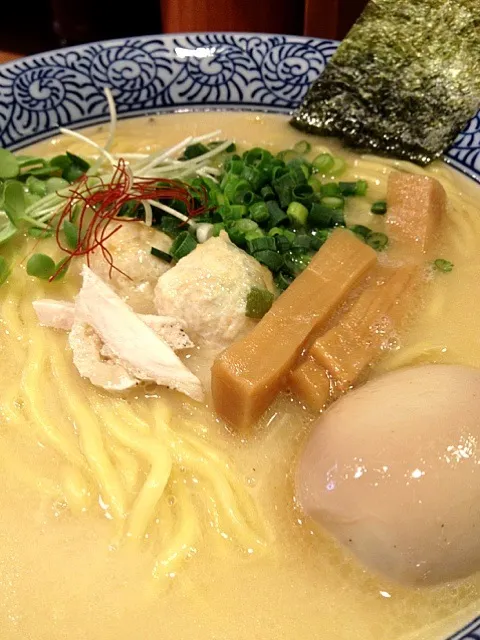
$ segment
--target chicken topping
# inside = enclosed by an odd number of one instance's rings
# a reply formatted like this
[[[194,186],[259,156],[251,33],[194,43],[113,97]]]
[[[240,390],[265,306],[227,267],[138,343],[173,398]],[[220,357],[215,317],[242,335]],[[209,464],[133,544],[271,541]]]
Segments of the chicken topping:
[[[255,322],[246,317],[246,299],[253,286],[275,292],[271,273],[256,260],[231,242],[227,234],[223,233],[218,237],[214,237],[199,245],[172,268],[160,276],[155,291],[155,300],[158,313],[171,315],[184,319],[188,333],[197,340],[212,345],[225,346],[254,326]]]

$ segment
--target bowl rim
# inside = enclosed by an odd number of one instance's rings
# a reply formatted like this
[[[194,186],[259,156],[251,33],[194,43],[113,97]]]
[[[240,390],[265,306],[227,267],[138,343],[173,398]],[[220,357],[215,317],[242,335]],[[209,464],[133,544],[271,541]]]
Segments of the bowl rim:
[[[338,40],[299,35],[289,35],[276,33],[221,31],[194,31],[113,38],[59,48],[25,56],[0,64],[0,147],[4,142],[2,124],[2,107],[17,106],[12,89],[10,100],[4,95],[6,84],[11,88],[22,74],[32,70],[55,66],[55,59],[67,59],[68,55],[79,53],[84,57],[89,52],[98,54],[115,48],[126,49],[131,45],[163,42],[164,46],[169,44],[174,57],[173,46],[176,40],[195,41],[200,45],[205,38],[212,40],[211,45],[223,45],[258,39],[267,43],[273,48],[295,44],[307,46],[313,49],[327,46],[335,50],[339,44]],[[229,101],[222,103],[209,102],[205,104],[195,103],[186,108],[183,104],[173,102],[167,105],[149,107],[139,110],[126,109],[118,113],[118,120],[127,119],[160,113],[220,111],[238,111],[288,114],[293,112],[303,96],[290,103],[284,99],[277,103],[273,100],[264,104],[260,102],[243,104],[231,101],[232,107],[228,108]],[[471,143],[461,146],[456,144],[466,132],[467,126],[442,158],[445,162],[476,182],[480,183],[480,110],[472,119],[469,124],[478,120],[478,125],[471,135]],[[54,136],[58,130],[51,127],[23,138],[19,135],[17,139],[4,146],[13,150],[18,150]],[[108,114],[106,109],[94,116],[76,117],[71,127],[76,129],[107,122]],[[468,640],[470,632],[480,632],[480,615],[449,636],[447,640]],[[325,64],[329,56],[323,56]],[[214,49],[211,57],[215,56]]]

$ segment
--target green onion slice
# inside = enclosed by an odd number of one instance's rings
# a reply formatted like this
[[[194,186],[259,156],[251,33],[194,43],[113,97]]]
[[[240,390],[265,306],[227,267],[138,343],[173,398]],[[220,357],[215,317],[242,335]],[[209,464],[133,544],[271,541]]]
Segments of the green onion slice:
[[[439,258],[434,261],[434,268],[439,271],[446,273],[451,272],[453,269],[454,265],[451,261],[444,259]]]
[[[274,294],[266,289],[261,289],[257,287],[252,287],[247,295],[246,304],[246,310],[245,315],[251,318],[260,319],[268,312],[272,305],[274,300]]]

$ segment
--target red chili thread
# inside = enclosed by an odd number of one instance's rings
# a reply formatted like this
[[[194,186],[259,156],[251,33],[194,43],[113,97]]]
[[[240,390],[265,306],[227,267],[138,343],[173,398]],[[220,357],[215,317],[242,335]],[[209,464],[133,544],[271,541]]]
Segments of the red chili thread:
[[[177,200],[183,202],[186,208],[188,217],[194,217],[205,213],[208,209],[207,205],[208,195],[204,186],[193,187],[181,181],[159,178],[132,178],[125,161],[120,159],[110,182],[87,186],[88,179],[86,175],[76,182],[58,220],[55,232],[57,244],[69,257],[49,280],[54,280],[62,269],[75,257],[86,256],[88,266],[90,266],[90,256],[95,250],[99,249],[110,268],[109,272],[110,278],[114,269],[126,277],[130,277],[114,265],[112,253],[105,244],[125,223],[136,221],[138,217],[122,217],[118,215],[124,205],[133,201],[138,204],[131,213],[135,214],[142,200],[151,200],[164,201]],[[77,217],[78,240],[77,246],[72,249],[63,243],[61,234],[65,220],[74,222]],[[115,221],[120,223],[112,229],[112,225]]]

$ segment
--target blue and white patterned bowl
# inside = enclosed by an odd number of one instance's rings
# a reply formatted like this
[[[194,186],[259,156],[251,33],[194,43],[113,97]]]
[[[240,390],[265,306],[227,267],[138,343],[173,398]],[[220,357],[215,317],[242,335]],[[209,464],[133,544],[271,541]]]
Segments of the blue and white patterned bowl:
[[[106,121],[108,114],[102,88],[107,86],[112,90],[120,117],[126,117],[179,110],[231,109],[254,110],[289,113],[301,102],[309,86],[322,71],[339,44],[334,41],[292,36],[231,33],[210,33],[143,37],[102,42],[45,53],[0,65],[0,146],[17,149],[55,134],[59,126],[80,127]],[[480,183],[480,112],[469,123],[446,154],[445,160]],[[480,640],[480,616],[457,633],[449,640]]]

